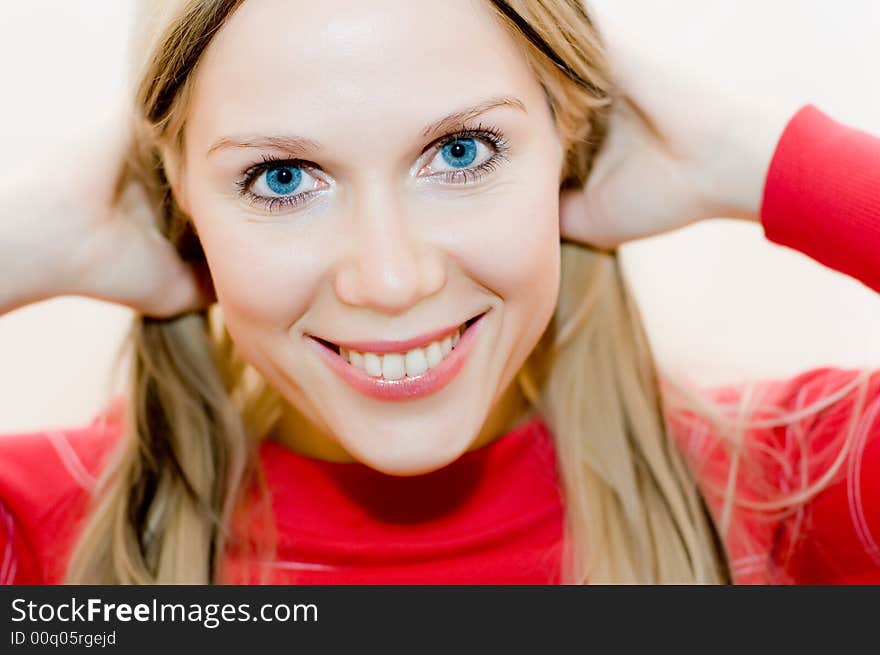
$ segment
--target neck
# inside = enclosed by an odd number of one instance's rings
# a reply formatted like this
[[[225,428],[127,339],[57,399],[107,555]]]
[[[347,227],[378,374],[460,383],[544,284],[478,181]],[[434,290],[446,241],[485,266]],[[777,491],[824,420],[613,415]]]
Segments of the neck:
[[[352,462],[356,461],[334,438],[321,430],[289,404],[285,403],[281,418],[276,429],[273,433],[273,440],[295,452],[314,459],[338,462]],[[490,443],[519,426],[534,415],[529,404],[520,391],[519,386],[514,379],[505,391],[501,398],[492,409],[480,432],[468,450],[474,450]]]

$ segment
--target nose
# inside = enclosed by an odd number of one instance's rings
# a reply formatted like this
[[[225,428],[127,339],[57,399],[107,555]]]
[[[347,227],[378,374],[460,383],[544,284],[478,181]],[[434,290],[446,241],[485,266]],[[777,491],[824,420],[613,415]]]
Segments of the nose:
[[[425,298],[437,293],[447,283],[443,254],[425,239],[419,237],[420,231],[416,223],[417,217],[409,216],[402,208],[399,196],[390,191],[373,187],[372,191],[356,199],[346,230],[349,236],[347,252],[336,272],[334,284],[336,295],[343,303],[365,307],[391,315],[404,313]]]

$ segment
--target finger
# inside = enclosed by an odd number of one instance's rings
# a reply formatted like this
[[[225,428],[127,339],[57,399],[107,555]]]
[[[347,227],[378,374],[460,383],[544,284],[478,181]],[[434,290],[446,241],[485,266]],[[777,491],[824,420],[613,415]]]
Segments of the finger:
[[[168,240],[161,236],[155,228],[155,217],[145,190],[140,184],[132,184],[125,190],[123,211],[125,225],[136,235],[135,239],[146,252],[132,261],[147,262],[150,278],[144,284],[146,292],[142,299],[130,303],[143,313],[159,318],[169,317],[188,312],[201,310],[215,302],[214,292],[206,264],[202,262],[193,264],[184,262]]]
[[[153,228],[143,229],[133,222],[121,220],[110,225],[102,234],[101,245],[93,259],[96,264],[89,269],[88,279],[83,283],[85,295],[126,305],[142,313],[159,318],[165,318],[205,308],[214,301],[212,287],[205,263],[195,264],[184,262],[170,242]]]
[[[156,221],[156,210],[146,190],[142,184],[133,181],[125,187],[119,201],[118,212],[121,217],[145,230],[153,229]]]
[[[574,189],[565,191],[560,194],[559,210],[560,216],[560,233],[564,239],[603,249],[612,249],[618,245],[615,239],[611,238],[607,230],[602,227],[598,218],[590,215],[588,197],[586,192],[582,189]]]
[[[604,44],[616,89],[616,95],[625,96],[636,105],[651,107],[657,104],[652,100],[669,94],[669,82],[667,70],[680,68],[679,62],[670,62],[669,55],[651,46],[646,40],[645,35],[633,30],[633,25],[614,11],[597,11],[598,7],[592,7]]]
[[[185,273],[178,277],[176,281],[167,287],[167,292],[140,310],[143,314],[159,318],[171,318],[175,316],[206,309],[212,305],[215,301],[214,295],[202,281],[201,276],[196,270],[189,268]]]
[[[166,250],[157,262],[159,280],[155,286],[156,292],[145,298],[137,309],[147,315],[159,318],[168,318],[189,312],[202,310],[217,302],[207,265],[203,262],[189,263],[182,261],[169,243]]]

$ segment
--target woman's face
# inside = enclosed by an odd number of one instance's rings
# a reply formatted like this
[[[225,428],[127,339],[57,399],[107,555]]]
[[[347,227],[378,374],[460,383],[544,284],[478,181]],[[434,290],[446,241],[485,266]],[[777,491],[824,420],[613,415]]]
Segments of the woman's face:
[[[401,0],[297,2],[286,0],[247,0],[212,41],[198,66],[186,129],[183,174],[175,186],[180,203],[192,218],[203,245],[227,327],[241,352],[327,442],[377,470],[400,475],[423,473],[446,465],[470,448],[549,322],[556,303],[559,280],[558,194],[562,152],[544,92],[523,54],[483,0]],[[459,338],[455,331],[479,315],[480,319]]]

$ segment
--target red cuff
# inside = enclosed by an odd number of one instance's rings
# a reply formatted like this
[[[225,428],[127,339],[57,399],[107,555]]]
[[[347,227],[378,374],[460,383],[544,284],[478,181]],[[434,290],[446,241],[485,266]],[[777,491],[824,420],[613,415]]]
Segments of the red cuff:
[[[783,132],[768,170],[762,203],[761,218],[765,236],[773,242],[796,249],[829,267],[856,278],[880,293],[880,139],[864,132],[841,125],[810,104],[796,113]]]

